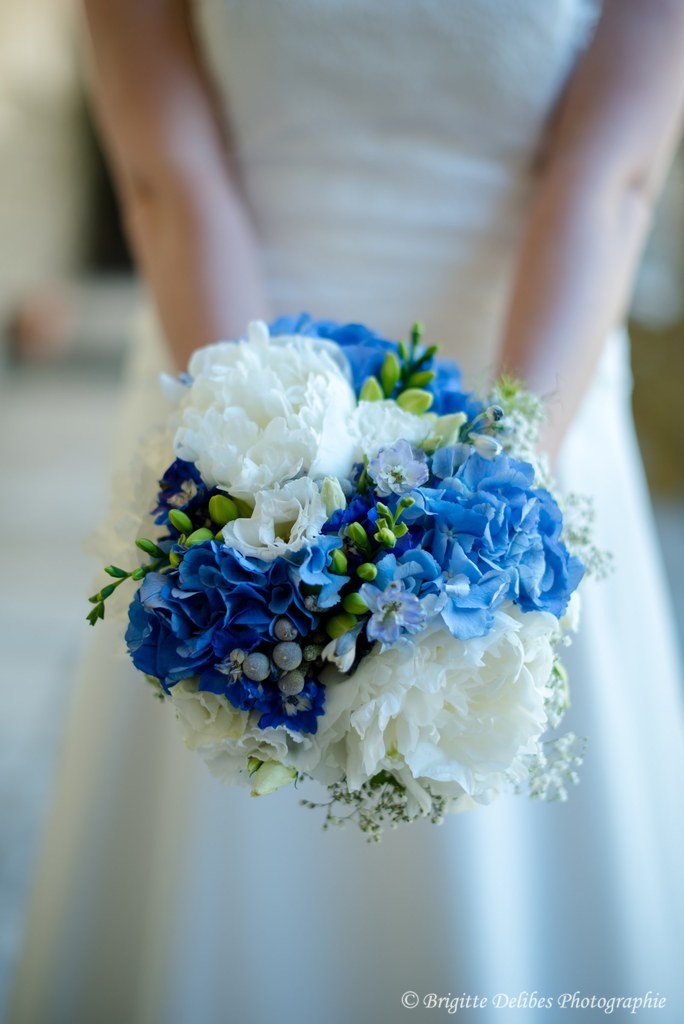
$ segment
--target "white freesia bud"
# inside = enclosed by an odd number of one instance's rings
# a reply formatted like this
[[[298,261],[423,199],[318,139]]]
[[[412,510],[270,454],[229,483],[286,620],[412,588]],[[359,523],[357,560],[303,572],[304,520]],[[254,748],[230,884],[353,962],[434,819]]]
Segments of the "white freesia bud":
[[[297,774],[296,769],[286,766],[279,762],[271,760],[263,762],[252,776],[252,783],[251,796],[258,796],[268,795],[280,788],[293,782]]]
[[[503,449],[501,443],[487,434],[471,433],[468,438],[469,442],[473,445],[477,454],[486,459],[492,460],[498,456]]]
[[[329,518],[335,511],[346,508],[347,501],[339,481],[336,477],[327,476],[323,481],[320,490],[321,498],[325,506],[326,512]]]
[[[234,497],[251,499],[256,492],[295,478],[303,471],[316,480],[327,476],[348,477],[353,464],[356,447],[349,436],[348,424],[356,405],[348,364],[339,347],[325,340],[299,336],[269,337],[267,326],[259,321],[250,325],[248,341],[222,342],[195,351],[189,363],[192,380],[180,404],[179,423],[174,442],[176,456],[196,464],[206,484],[227,490]]]
[[[458,442],[461,428],[467,422],[467,418],[466,414],[462,412],[442,415],[438,417],[433,425],[429,440],[433,439],[438,442],[440,447],[453,445]]]

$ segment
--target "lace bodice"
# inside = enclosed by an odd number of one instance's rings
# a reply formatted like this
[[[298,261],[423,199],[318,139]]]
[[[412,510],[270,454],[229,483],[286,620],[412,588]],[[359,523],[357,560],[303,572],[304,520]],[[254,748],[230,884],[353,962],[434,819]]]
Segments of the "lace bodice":
[[[517,241],[534,177],[533,169],[548,120],[570,70],[593,25],[596,10],[589,0],[378,0],[194,0],[197,31],[230,123],[244,191],[260,237],[274,314],[308,310],[317,316],[363,320],[394,335],[405,334],[413,319],[423,320],[432,339],[457,356],[473,378],[487,368],[495,357]]]

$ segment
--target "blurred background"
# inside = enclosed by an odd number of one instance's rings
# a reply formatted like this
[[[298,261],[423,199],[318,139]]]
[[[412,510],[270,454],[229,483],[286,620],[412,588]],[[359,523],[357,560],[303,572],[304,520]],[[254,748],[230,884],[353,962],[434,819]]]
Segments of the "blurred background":
[[[80,547],[105,510],[115,417],[123,379],[127,344],[141,295],[120,228],[115,202],[85,101],[83,57],[76,6],[71,0],[2,0],[0,7],[0,467],[4,520],[1,535],[0,621],[3,679],[0,747],[0,1019],[19,951],[26,901],[80,654],[87,637],[86,600],[96,568]],[[684,159],[680,153],[662,201],[636,289],[631,316],[635,414],[680,629],[684,616]]]

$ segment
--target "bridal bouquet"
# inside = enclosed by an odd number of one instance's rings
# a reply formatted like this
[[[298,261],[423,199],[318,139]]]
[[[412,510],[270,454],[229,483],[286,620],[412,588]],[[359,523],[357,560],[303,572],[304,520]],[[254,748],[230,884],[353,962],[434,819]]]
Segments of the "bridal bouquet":
[[[91,624],[104,617],[105,601],[129,578],[138,585],[128,609],[126,644],[132,661],[174,708],[188,746],[198,752],[222,781],[247,784],[257,796],[309,777],[327,788],[325,826],[354,817],[370,838],[377,838],[383,825],[487,804],[505,787],[563,799],[579,760],[572,735],[548,740],[567,706],[567,681],[557,650],[576,613],[574,594],[583,574],[583,530],[569,531],[533,447],[541,406],[514,381],[502,379],[486,399],[461,390],[459,369],[422,344],[418,326],[407,343],[388,342],[363,326],[316,322],[304,316],[250,325],[247,340],[215,344],[194,352],[187,374],[170,386],[176,406],[164,442],[156,505],[143,536],[134,541],[145,559],[131,571],[109,564],[110,583],[92,597]],[[142,509],[151,508],[155,495],[139,494]]]

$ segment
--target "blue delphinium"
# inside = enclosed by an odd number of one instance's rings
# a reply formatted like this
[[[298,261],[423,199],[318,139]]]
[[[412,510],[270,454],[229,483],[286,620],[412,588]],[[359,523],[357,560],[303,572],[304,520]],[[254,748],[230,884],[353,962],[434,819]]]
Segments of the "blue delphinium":
[[[392,494],[402,495],[425,483],[430,476],[425,453],[415,448],[406,440],[400,440],[392,446],[382,449],[375,458],[370,461],[367,468],[368,475],[374,481],[376,494],[386,497]]]
[[[210,493],[194,463],[177,458],[166,471],[159,483],[158,504],[155,510],[155,523],[168,525],[168,514],[171,509],[176,509],[190,514],[207,503]]]
[[[360,594],[370,609],[371,615],[366,627],[367,636],[372,640],[378,640],[387,646],[396,643],[400,636],[419,632],[426,625],[427,615],[418,597],[406,589],[402,581],[396,578],[383,590],[369,583],[362,584]]]

